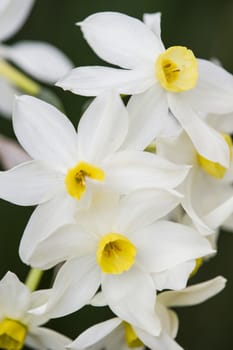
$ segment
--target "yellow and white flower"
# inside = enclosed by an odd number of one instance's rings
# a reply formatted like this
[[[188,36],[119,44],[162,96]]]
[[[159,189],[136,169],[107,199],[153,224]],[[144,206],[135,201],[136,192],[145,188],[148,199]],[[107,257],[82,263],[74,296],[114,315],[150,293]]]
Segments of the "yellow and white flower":
[[[0,281],[0,348],[10,350],[19,350],[23,348],[24,344],[36,350],[65,350],[65,347],[70,343],[70,339],[50,329],[41,326],[49,321],[49,315],[34,315],[29,312],[30,310],[43,304],[49,298],[49,290],[40,290],[32,293],[17,277],[14,273],[8,272]]]
[[[24,235],[20,250],[21,257],[25,262],[37,242],[62,224],[72,221],[73,215],[77,208],[88,206],[92,196],[92,192],[97,188],[103,190],[114,190],[122,194],[141,188],[157,188],[170,189],[177,186],[182,181],[189,171],[189,167],[176,165],[148,152],[127,150],[123,145],[127,138],[128,128],[128,114],[119,96],[110,92],[96,98],[86,111],[80,121],[77,134],[71,122],[59,111],[54,107],[33,97],[23,96],[18,98],[15,105],[13,117],[13,124],[16,135],[22,146],[34,160],[23,163],[8,171],[0,172],[0,197],[4,199],[19,205],[33,205],[40,204],[31,217]],[[30,243],[24,245],[24,241],[29,239]]]
[[[178,292],[174,291],[164,292],[158,295],[156,302],[155,311],[161,323],[161,333],[156,337],[136,327],[134,327],[119,318],[114,318],[95,325],[91,327],[79,335],[67,348],[73,350],[100,350],[104,348],[106,350],[116,350],[145,349],[145,347],[152,350],[164,349],[169,350],[180,350],[184,349],[175,341],[179,326],[177,314],[170,308],[175,307],[196,305],[205,301],[220,292],[225,286],[226,280],[220,276],[209,281],[188,287]],[[97,306],[103,306],[103,304]]]
[[[106,89],[115,88],[119,93],[133,95],[127,105],[131,115],[130,133],[132,133],[130,145],[134,149],[136,146],[134,139],[137,134],[141,134],[141,145],[147,146],[156,136],[161,134],[170,122],[169,109],[189,136],[198,152],[204,157],[225,167],[229,167],[229,150],[224,141],[215,130],[207,125],[198,113],[215,113],[220,114],[233,112],[233,77],[221,67],[202,59],[197,59],[191,50],[182,46],[173,46],[165,50],[160,37],[160,14],[145,15],[145,24],[136,19],[120,13],[110,12],[104,12],[89,16],[79,24],[86,40],[98,56],[111,64],[122,67],[124,69],[97,66],[91,67],[80,67],[75,69],[56,85],[75,93],[87,96],[96,96]]]
[[[141,328],[154,335],[158,335],[160,331],[160,324],[154,312],[154,306],[156,294],[156,274],[172,269],[178,265],[213,252],[208,241],[191,228],[168,221],[154,221],[162,217],[177,205],[177,200],[167,194],[165,200],[162,191],[152,189],[137,191],[122,198],[110,193],[96,195],[90,208],[81,212],[77,220],[77,224],[66,225],[39,243],[32,258],[32,265],[42,268],[49,268],[62,261],[66,261],[59,271],[54,283],[49,302],[37,312],[47,312],[54,317],[63,316],[81,308],[92,298],[100,286],[108,305],[118,317],[137,327]],[[175,278],[179,280],[179,274]]]
[[[178,137],[168,138],[158,138],[156,142],[156,148],[158,155],[174,161],[178,164],[187,164],[192,165],[190,172],[178,190],[184,195],[181,201],[182,205],[186,212],[200,232],[205,235],[209,235],[217,231],[233,213],[233,189],[232,185],[233,177],[233,166],[232,161],[233,147],[230,135],[223,132],[226,128],[221,127],[219,123],[211,123],[211,115],[207,120],[216,127],[218,127],[219,133],[229,149],[231,156],[231,164],[229,169],[216,162],[212,162],[198,154],[188,136],[185,132],[181,133]],[[233,131],[228,129],[228,132]]]

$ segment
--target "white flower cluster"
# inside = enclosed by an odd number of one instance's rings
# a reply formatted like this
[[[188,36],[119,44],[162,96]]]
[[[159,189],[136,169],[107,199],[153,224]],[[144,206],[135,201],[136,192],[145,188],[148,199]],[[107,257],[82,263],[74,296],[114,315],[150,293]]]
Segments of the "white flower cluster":
[[[95,96],[80,119],[77,132],[67,117],[53,106],[32,96],[24,95],[16,98],[13,111],[13,126],[16,137],[30,158],[9,170],[0,172],[0,197],[14,204],[26,206],[37,205],[22,236],[19,251],[22,261],[35,269],[46,270],[62,263],[51,289],[32,292],[9,271],[0,282],[0,349],[20,350],[25,342],[34,349],[115,350],[139,349],[166,350],[182,349],[175,340],[178,329],[178,317],[171,307],[197,305],[224,289],[226,280],[220,276],[206,282],[187,287],[188,280],[205,260],[216,252],[217,231],[224,224],[230,227],[233,210],[233,175],[231,134],[233,130],[233,76],[212,62],[196,58],[191,50],[183,46],[175,46],[165,49],[160,36],[160,14],[145,14],[142,22],[123,14],[111,12],[93,14],[79,24],[87,42],[100,58],[120,68],[104,67],[81,67],[73,69],[57,83],[62,88],[84,96]],[[109,307],[116,317],[91,327],[73,341],[55,332],[40,326],[52,318],[62,317],[80,309],[87,304]],[[47,64],[42,52],[45,45],[20,43],[10,49],[0,45],[0,54],[39,77],[39,63],[44,68]],[[6,20],[0,23],[2,40],[18,28],[10,26],[10,7],[17,12],[17,0],[4,0],[0,6],[0,16]],[[65,64],[57,63],[54,55],[53,69],[48,69],[53,76],[64,76]],[[24,19],[33,1],[22,1],[25,5]],[[43,73],[49,78],[46,68]],[[125,95],[130,96],[126,104]]]

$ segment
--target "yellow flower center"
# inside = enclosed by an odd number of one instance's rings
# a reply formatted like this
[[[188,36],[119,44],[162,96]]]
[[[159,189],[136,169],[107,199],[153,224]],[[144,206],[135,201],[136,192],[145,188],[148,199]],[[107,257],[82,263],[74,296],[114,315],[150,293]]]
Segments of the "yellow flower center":
[[[195,266],[192,272],[191,272],[189,277],[191,278],[192,277],[198,272],[203,262],[203,258],[197,258],[196,261]]]
[[[104,273],[119,274],[125,271],[129,270],[134,263],[136,254],[136,248],[131,241],[130,241],[124,236],[120,234],[114,233],[110,233],[103,236],[99,243],[98,248],[96,254],[97,261],[101,269]]]
[[[0,347],[1,349],[12,350],[19,350],[23,347],[25,339],[27,332],[27,327],[16,320],[8,319],[7,318],[0,322]]]
[[[227,170],[228,169],[224,167],[220,164],[216,162],[211,161],[197,153],[197,159],[198,163],[204,172],[216,178],[220,179],[224,177]],[[224,134],[222,134],[222,136],[226,142],[229,148],[230,156],[230,160],[232,160],[233,154],[232,150],[233,144],[230,135]]]
[[[71,196],[79,200],[80,200],[84,193],[86,189],[86,177],[89,177],[91,179],[99,181],[104,181],[105,177],[105,174],[103,170],[91,164],[87,163],[83,161],[81,161],[73,168],[69,169],[65,178],[65,183],[67,191]]]
[[[138,337],[133,328],[129,323],[125,322],[123,322],[123,324],[125,331],[125,339],[127,344],[129,348],[135,348],[142,347],[144,345]]]
[[[198,77],[198,69],[197,60],[194,55],[192,51],[182,46],[174,46],[169,48],[164,52],[160,54],[156,61],[156,77],[164,89],[169,91],[176,92],[180,92],[189,90],[195,87]]]

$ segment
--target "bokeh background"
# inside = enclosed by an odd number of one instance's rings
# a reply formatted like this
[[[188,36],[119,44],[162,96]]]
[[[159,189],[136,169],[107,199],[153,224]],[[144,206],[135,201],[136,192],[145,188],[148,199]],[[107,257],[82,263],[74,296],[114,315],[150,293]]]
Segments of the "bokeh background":
[[[141,19],[143,13],[162,12],[162,36],[166,46],[179,45],[187,46],[193,50],[196,56],[204,58],[218,58],[226,69],[233,73],[233,0],[198,0],[194,1],[180,0],[136,0],[132,1],[90,0],[37,0],[29,18],[21,30],[8,43],[26,39],[46,41],[56,46],[62,50],[69,56],[76,66],[85,65],[96,65],[101,63],[85,42],[79,29],[75,24],[90,14],[101,11],[118,11]],[[219,252],[217,256],[202,267],[197,275],[192,279],[191,283],[203,281],[221,274],[228,279],[227,288],[219,295],[202,305],[183,309],[179,309],[180,328],[177,340],[186,350],[218,350],[233,349],[233,258],[233,233],[222,232],[219,239]],[[33,209],[20,207],[0,201],[1,223],[0,248],[1,263],[0,268],[0,278],[9,270],[16,272],[21,280],[25,279],[29,268],[22,263],[18,256],[18,247],[22,233]],[[75,337],[83,330],[89,326],[110,316],[111,312],[104,308],[96,309],[88,307],[74,314],[61,319],[52,320],[49,325],[71,337]],[[70,93],[54,87],[53,90],[63,102],[66,113],[75,124],[77,124],[83,105],[87,99]],[[1,133],[14,138],[11,121],[1,118],[0,123]],[[49,271],[44,275],[40,286],[44,288],[49,287],[53,272]]]

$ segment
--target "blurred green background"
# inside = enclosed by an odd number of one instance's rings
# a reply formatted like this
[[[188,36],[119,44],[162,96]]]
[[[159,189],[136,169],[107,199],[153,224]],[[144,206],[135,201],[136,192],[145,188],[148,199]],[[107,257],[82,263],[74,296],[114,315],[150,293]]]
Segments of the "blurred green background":
[[[79,29],[74,24],[91,14],[100,11],[119,11],[141,19],[143,13],[162,12],[162,36],[166,46],[179,45],[187,46],[193,50],[196,56],[208,59],[214,57],[219,59],[227,70],[233,73],[233,49],[232,45],[233,29],[233,1],[229,0],[198,0],[194,1],[176,0],[136,0],[132,1],[90,0],[37,0],[30,16],[22,29],[8,43],[26,39],[46,41],[55,45],[62,50],[69,56],[76,66],[83,65],[95,65],[101,63],[85,42]],[[233,349],[233,262],[233,234],[227,233],[221,233],[219,243],[219,252],[217,256],[202,267],[192,282],[202,281],[220,274],[228,279],[227,288],[221,294],[202,305],[179,310],[180,326],[177,341],[187,350],[206,350]],[[1,222],[0,249],[1,259],[0,272],[1,278],[7,270],[14,271],[24,281],[28,268],[20,262],[18,255],[18,246],[22,233],[33,208],[23,208],[1,201]],[[82,330],[98,321],[108,318],[110,311],[103,309],[86,308],[79,312],[61,319],[51,321],[49,325],[72,337],[77,336]],[[54,87],[53,90],[63,102],[67,114],[76,125],[86,98],[78,96]],[[13,138],[14,137],[10,121],[2,118],[0,122],[1,132]],[[51,270],[43,276],[41,287],[48,287],[52,276]]]

